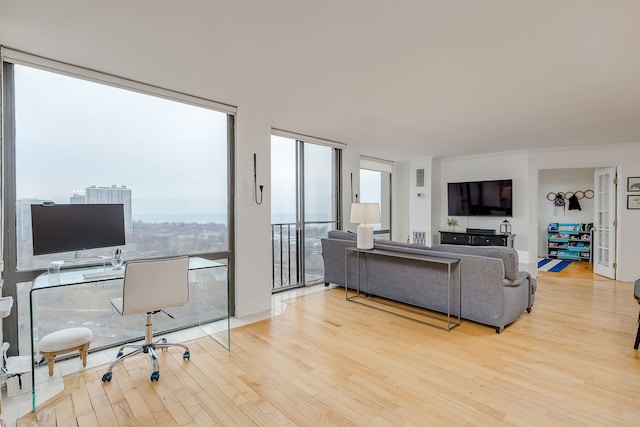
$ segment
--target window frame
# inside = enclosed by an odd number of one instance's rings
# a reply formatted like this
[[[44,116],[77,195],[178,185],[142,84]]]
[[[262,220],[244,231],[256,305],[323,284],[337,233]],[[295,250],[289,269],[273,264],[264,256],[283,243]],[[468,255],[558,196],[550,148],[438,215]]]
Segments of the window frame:
[[[47,269],[40,268],[17,270],[16,218],[16,148],[14,72],[13,64],[35,68],[101,84],[217,111],[227,115],[227,201],[228,246],[226,250],[221,251],[193,254],[201,257],[213,260],[227,260],[229,285],[229,313],[232,317],[235,313],[235,184],[235,121],[236,107],[183,93],[177,92],[127,79],[13,50],[2,47],[0,53],[0,146],[0,163],[2,170],[0,177],[0,208],[2,212],[0,251],[2,259],[2,296],[12,296],[17,305],[17,284],[32,281]],[[18,348],[18,324],[17,307],[3,321],[3,330],[4,340],[10,343],[10,353],[15,355]]]

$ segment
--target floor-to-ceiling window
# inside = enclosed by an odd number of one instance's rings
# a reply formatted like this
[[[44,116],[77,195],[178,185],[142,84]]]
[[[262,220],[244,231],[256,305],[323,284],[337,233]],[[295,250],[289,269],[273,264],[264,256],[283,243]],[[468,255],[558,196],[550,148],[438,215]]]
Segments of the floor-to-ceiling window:
[[[30,209],[32,204],[120,203],[124,205],[126,241],[123,251],[125,259],[155,258],[183,254],[196,255],[232,263],[231,155],[233,148],[233,108],[217,108],[219,104],[46,60],[31,66],[30,62],[5,58],[3,65],[3,128],[4,294],[16,295],[19,320],[21,348],[28,333],[28,306],[26,302],[31,280],[56,259],[73,266],[95,263],[96,258],[110,256],[113,247],[33,256]],[[50,317],[55,322],[64,321],[65,306]],[[184,325],[203,320],[185,317],[180,320]],[[114,315],[107,303],[104,316]],[[110,330],[101,335],[118,335],[118,331]],[[73,299],[63,300],[63,304],[78,304]],[[121,337],[111,336],[107,341],[118,342]],[[109,345],[106,341],[91,346]]]
[[[333,146],[309,142],[290,137],[274,135],[271,140],[272,204],[273,289],[278,290],[315,283],[323,279],[324,273],[320,238],[326,237],[328,230],[340,228],[340,169],[341,149]]]
[[[362,159],[360,173],[360,190],[359,201],[363,203],[380,203],[381,223],[373,225],[375,237],[385,239],[391,239],[391,181],[392,177],[390,164],[386,162],[366,159]]]

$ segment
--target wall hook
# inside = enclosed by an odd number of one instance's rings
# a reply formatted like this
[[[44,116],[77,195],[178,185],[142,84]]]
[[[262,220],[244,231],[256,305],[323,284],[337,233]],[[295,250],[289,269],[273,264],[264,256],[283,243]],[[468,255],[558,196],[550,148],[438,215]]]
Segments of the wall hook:
[[[264,185],[259,185],[258,187],[257,181],[257,156],[255,152],[253,155],[254,178],[254,199],[257,205],[261,205],[263,201],[263,193]],[[259,190],[260,196],[258,201],[258,189],[259,187]]]

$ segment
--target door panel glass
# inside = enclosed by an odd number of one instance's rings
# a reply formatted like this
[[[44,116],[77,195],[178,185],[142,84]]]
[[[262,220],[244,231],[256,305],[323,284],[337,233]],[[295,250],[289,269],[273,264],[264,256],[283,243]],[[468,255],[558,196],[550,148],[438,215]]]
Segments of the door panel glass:
[[[381,214],[381,223],[377,224],[372,224],[376,232],[376,238],[385,238],[379,233],[385,233],[390,236],[391,224],[391,174],[387,172],[375,171],[374,170],[360,169],[360,201],[364,203],[379,203]]]
[[[615,209],[615,191],[616,187],[614,181],[616,174],[615,168],[605,168],[603,169],[597,169],[594,175],[594,193],[596,210],[594,218],[595,222],[594,224],[595,228],[593,245],[596,249],[594,253],[593,265],[594,273],[611,278],[615,278],[615,236],[616,232],[614,224],[614,220],[616,216]]]
[[[304,143],[304,209],[305,221],[332,221],[336,219],[335,199],[334,190],[335,182],[334,178],[333,157],[333,148],[314,144]]]
[[[327,236],[328,231],[335,228],[337,217],[336,203],[337,203],[335,174],[334,148],[303,142],[304,160],[304,259],[304,283],[308,283],[322,280],[324,273],[321,244],[321,239]]]
[[[305,256],[305,283],[322,280],[324,276],[324,265],[322,255],[321,239],[327,237],[328,231],[335,228],[333,224],[307,224],[305,227],[305,242],[304,246]]]
[[[276,136],[272,136],[271,141],[271,189],[272,205],[271,220],[272,224],[295,224],[296,220],[296,196],[297,192],[296,187],[296,145],[295,140]]]

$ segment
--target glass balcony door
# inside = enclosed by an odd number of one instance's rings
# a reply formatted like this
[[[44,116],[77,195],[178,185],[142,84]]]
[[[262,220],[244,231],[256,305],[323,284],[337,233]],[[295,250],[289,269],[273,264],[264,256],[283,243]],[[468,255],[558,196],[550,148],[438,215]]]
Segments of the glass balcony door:
[[[272,233],[273,255],[273,291],[317,283],[323,280],[324,273],[320,239],[326,236],[329,230],[339,228],[339,179],[340,149],[278,136],[272,136]]]

